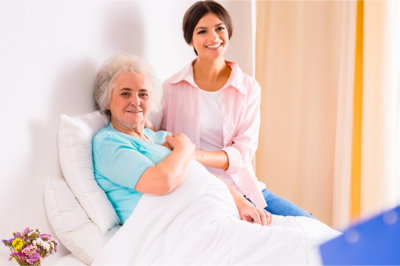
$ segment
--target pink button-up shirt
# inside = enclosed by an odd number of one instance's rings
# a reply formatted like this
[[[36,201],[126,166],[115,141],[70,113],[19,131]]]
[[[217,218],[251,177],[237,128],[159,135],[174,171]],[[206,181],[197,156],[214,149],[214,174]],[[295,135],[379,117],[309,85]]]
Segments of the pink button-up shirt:
[[[266,186],[258,181],[254,173],[251,162],[257,149],[260,120],[260,98],[261,90],[257,82],[252,78],[242,72],[236,63],[226,61],[232,70],[229,78],[222,91],[221,109],[223,121],[223,150],[227,153],[229,160],[229,167],[226,171],[236,186],[258,207],[265,207],[266,203],[261,191]],[[187,135],[199,149],[200,141],[200,114],[199,101],[200,97],[199,92],[200,88],[194,82],[192,62],[179,72],[165,81],[163,85],[163,96],[162,107],[163,117],[161,123],[161,129],[174,133],[183,133]],[[211,116],[207,119],[214,119]]]

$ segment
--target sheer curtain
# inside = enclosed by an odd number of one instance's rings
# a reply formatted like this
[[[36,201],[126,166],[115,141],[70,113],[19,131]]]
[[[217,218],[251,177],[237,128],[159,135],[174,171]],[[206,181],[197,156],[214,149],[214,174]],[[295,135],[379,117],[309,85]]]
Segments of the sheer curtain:
[[[323,221],[332,224],[332,210],[334,194],[334,179],[337,121],[339,115],[347,119],[353,108],[339,109],[338,105],[348,105],[352,100],[346,98],[347,92],[352,90],[354,51],[348,47],[354,48],[354,8],[345,1],[257,1],[256,49],[256,78],[262,87],[261,112],[261,128],[258,151],[256,157],[256,175],[265,182],[272,191],[296,203]],[[349,152],[347,146],[342,145],[343,153]],[[349,133],[343,131],[343,143]],[[343,121],[342,127],[347,126],[348,121]]]
[[[392,207],[400,203],[399,142],[400,137],[399,124],[399,69],[400,59],[399,52],[400,46],[399,39],[400,31],[399,12],[400,4],[395,0],[390,1],[364,1],[364,76],[363,115],[362,126],[363,124],[361,183],[361,193],[360,197],[361,215],[369,215],[384,209]]]
[[[270,190],[296,203],[323,221],[338,228],[345,226],[351,221],[351,215],[357,218],[399,203],[399,139],[398,122],[399,118],[398,53],[396,49],[396,39],[400,32],[394,22],[398,18],[394,6],[399,4],[395,1],[363,1],[362,61],[361,105],[354,104],[354,95],[356,82],[355,75],[360,64],[356,56],[360,46],[356,46],[357,20],[357,1],[256,1],[256,54],[255,58],[256,78],[262,87],[260,140],[256,158],[256,172],[258,177],[265,182]],[[356,113],[360,114],[360,135],[356,140],[360,141],[359,157],[360,162],[359,181],[359,194],[353,192],[354,175],[354,119]],[[360,205],[359,213],[353,213],[352,206],[357,201]]]

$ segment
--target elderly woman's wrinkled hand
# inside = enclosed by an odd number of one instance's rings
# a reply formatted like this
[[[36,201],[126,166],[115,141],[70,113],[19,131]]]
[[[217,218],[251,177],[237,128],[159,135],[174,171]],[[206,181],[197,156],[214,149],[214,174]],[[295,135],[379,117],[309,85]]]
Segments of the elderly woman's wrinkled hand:
[[[173,150],[179,148],[179,149],[183,149],[190,153],[194,153],[193,154],[194,157],[195,150],[195,146],[193,143],[185,134],[181,133],[176,133],[178,134],[167,135],[166,138],[166,144],[168,144],[172,149]]]

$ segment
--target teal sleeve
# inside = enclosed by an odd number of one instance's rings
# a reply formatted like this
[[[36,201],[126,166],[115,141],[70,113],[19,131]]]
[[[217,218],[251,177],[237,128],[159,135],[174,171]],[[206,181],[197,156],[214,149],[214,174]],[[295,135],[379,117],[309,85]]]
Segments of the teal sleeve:
[[[154,165],[152,161],[138,150],[138,148],[123,141],[109,138],[106,138],[101,141],[93,141],[93,153],[96,171],[111,181],[121,186],[134,189],[139,179],[149,166]]]

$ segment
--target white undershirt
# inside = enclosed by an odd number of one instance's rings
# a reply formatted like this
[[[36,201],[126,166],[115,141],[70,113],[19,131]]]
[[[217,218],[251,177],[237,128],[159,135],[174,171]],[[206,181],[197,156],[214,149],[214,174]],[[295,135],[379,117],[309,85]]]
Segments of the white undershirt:
[[[212,151],[216,151],[220,150],[224,147],[223,142],[223,119],[222,115],[221,106],[222,89],[217,91],[212,92],[206,91],[199,89],[200,93],[200,149],[205,150]],[[224,170],[205,166],[209,171],[220,176],[229,184],[236,188],[236,186],[231,178]]]
[[[219,150],[223,147],[222,118],[222,113],[220,108],[220,104],[221,90],[213,92],[205,91],[200,89],[200,148],[204,150]]]

